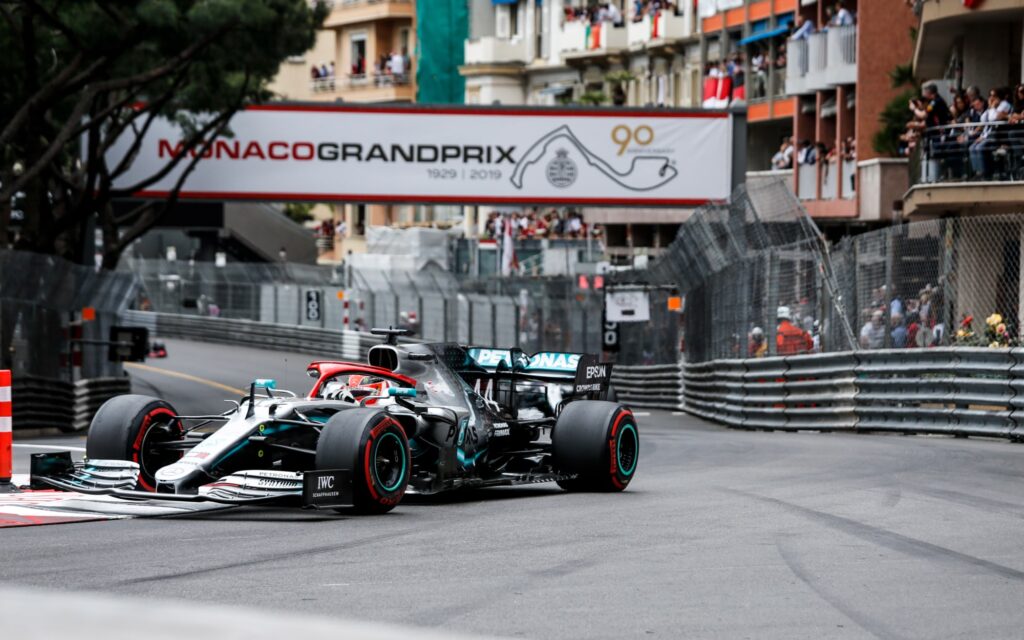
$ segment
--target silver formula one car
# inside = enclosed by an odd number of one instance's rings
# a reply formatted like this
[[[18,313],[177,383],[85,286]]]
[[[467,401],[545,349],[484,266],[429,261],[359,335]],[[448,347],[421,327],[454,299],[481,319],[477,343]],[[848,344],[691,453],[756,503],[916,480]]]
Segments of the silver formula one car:
[[[32,459],[32,483],[76,492],[109,494],[127,499],[203,500],[233,504],[280,502],[316,508],[353,508],[362,513],[383,513],[395,507],[407,492],[427,494],[463,488],[554,481],[567,490],[623,491],[636,473],[639,449],[638,427],[632,413],[620,404],[594,399],[606,393],[611,365],[599,363],[595,356],[546,352],[530,356],[516,349],[467,348],[452,343],[397,345],[401,330],[374,330],[387,341],[370,349],[367,363],[318,361],[310,364],[307,372],[317,380],[305,398],[276,388],[272,380],[254,380],[248,394],[223,413],[181,416],[166,401],[141,395],[118,396],[105,403],[93,419],[87,438],[86,462],[75,465],[68,452],[37,454]],[[518,392],[542,384],[556,384],[572,392],[556,399],[556,416],[522,407]]]

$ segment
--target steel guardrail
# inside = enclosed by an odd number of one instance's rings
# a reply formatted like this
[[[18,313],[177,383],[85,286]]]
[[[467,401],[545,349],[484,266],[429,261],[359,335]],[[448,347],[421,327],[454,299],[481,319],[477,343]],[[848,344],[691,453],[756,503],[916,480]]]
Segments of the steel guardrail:
[[[744,429],[882,432],[1000,437],[1024,441],[1024,348],[999,348],[950,347],[946,348],[873,350],[738,360],[722,360],[682,365],[684,411],[723,424]]]

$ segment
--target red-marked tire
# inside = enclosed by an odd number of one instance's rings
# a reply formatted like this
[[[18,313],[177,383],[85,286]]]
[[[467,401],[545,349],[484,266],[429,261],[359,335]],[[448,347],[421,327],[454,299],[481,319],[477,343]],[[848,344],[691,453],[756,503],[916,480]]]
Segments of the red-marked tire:
[[[163,442],[179,440],[183,437],[183,426],[173,417],[177,414],[171,404],[156,398],[139,395],[121,395],[113,398],[104,403],[94,417],[88,431],[86,445],[86,457],[92,459],[128,460],[141,464],[137,488],[148,491],[155,491],[154,475],[157,470],[180,459],[182,451],[161,451],[155,446]]]
[[[354,509],[359,513],[372,514],[385,513],[396,507],[405,495],[411,471],[411,457],[406,433],[399,423],[385,412],[375,409],[348,409],[336,414],[325,424],[317,444],[316,469],[350,469],[352,473]]]
[[[612,402],[600,401],[575,401],[565,406],[552,433],[553,457],[557,471],[568,474],[575,474],[575,478],[559,481],[559,485],[570,491],[598,491],[611,492],[624,490],[635,475],[638,464],[639,444],[638,428],[632,412],[623,406]]]

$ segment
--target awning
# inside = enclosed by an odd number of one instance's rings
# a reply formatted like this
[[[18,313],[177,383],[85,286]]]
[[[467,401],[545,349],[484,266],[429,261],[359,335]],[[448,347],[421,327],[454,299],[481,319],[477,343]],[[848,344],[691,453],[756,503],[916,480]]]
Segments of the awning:
[[[740,40],[738,44],[742,46],[758,41],[775,37],[788,33],[791,24],[793,20],[793,14],[787,14],[778,18],[776,28],[769,30],[762,30],[767,27],[767,21],[760,21],[760,23],[764,23],[765,27],[760,30],[756,28],[759,23],[754,24],[751,35]]]
[[[549,86],[542,89],[538,92],[541,95],[561,95],[567,92],[571,91],[571,87],[564,85],[552,85],[554,86]]]

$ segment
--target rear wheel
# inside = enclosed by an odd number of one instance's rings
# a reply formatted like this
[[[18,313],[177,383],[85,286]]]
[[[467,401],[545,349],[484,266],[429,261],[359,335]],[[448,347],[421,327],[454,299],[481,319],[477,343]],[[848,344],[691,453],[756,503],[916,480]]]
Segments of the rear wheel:
[[[184,434],[180,422],[174,418],[176,412],[170,404],[156,398],[139,395],[122,395],[110,399],[101,406],[92,421],[87,435],[86,456],[91,459],[105,459],[133,461],[140,465],[138,488],[148,491],[155,491],[154,475],[157,470],[180,459],[182,452],[160,447],[164,443],[181,440]]]
[[[406,433],[399,423],[382,411],[371,409],[350,409],[334,414],[324,427],[317,444],[316,457],[316,469],[349,469],[352,474],[354,508],[360,513],[379,514],[392,510],[403,498],[408,484],[411,458]]]
[[[617,403],[601,401],[577,401],[566,405],[558,419],[552,434],[553,456],[556,467],[561,472],[576,475],[573,479],[559,481],[559,485],[569,491],[620,491],[625,489],[635,474],[638,462],[639,444],[638,429],[632,412]]]

